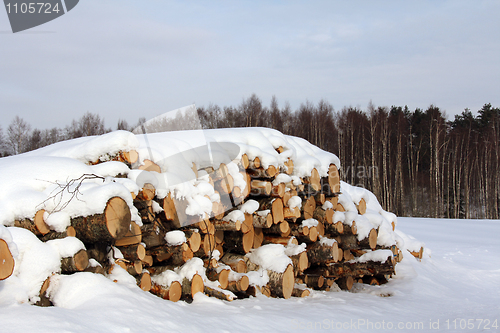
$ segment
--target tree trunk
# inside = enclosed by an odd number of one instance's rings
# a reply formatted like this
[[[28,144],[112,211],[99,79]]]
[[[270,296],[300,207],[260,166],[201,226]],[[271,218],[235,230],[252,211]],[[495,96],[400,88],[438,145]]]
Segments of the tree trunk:
[[[342,234],[344,235],[337,236],[337,240],[339,245],[342,249],[366,249],[371,248],[373,251],[376,247],[377,243],[377,237],[378,235],[376,229],[371,229],[369,235],[365,238],[359,241],[356,235]]]
[[[206,271],[207,278],[211,281],[218,281],[220,285],[221,288],[225,289],[228,285],[229,281],[228,279],[230,271],[229,269],[221,269],[217,267],[209,267]]]
[[[140,227],[141,233],[142,242],[145,243],[147,248],[155,247],[166,244],[165,236],[167,231],[162,224],[157,222],[150,224],[144,224]]]
[[[290,263],[284,273],[280,273],[268,270],[269,280],[269,284],[271,291],[271,295],[275,297],[281,297],[287,299],[291,297],[294,287],[295,283],[293,267]]]
[[[184,278],[182,282],[182,295],[189,298],[193,298],[196,293],[201,292],[203,293],[204,289],[204,283],[202,278],[199,274],[195,274],[192,278],[191,280]]]
[[[141,244],[135,244],[133,245],[117,247],[123,255],[124,258],[131,261],[140,260],[142,261],[145,257],[146,255],[146,251],[145,247]]]
[[[50,228],[45,222],[43,218],[45,211],[44,209],[37,211],[33,219],[34,220],[29,219],[25,219],[20,221],[15,221],[13,226],[26,229],[38,236],[42,236],[50,232]]]
[[[233,293],[222,289],[213,288],[208,286],[204,286],[204,293],[209,296],[228,301],[233,301],[234,299]]]
[[[231,267],[232,270],[238,273],[247,273],[247,265],[243,255],[227,252],[226,252],[223,257],[219,260],[227,265]]]
[[[150,292],[166,300],[169,300],[175,302],[179,301],[182,295],[182,288],[181,283],[177,281],[173,281],[170,286],[167,287],[163,286],[153,283],[151,287]]]
[[[308,247],[307,251],[307,255],[310,265],[322,265],[330,263],[334,263],[338,261],[338,243],[334,241],[333,245],[322,244],[319,242],[315,242]]]
[[[84,242],[91,243],[101,241],[108,241],[108,242],[120,239],[130,230],[131,216],[130,210],[126,202],[122,198],[116,197],[112,197],[107,203],[103,213],[84,217],[79,217],[71,219],[71,225],[75,228],[77,237]]]
[[[63,232],[50,231],[50,232],[44,235],[39,237],[41,241],[45,242],[50,240],[57,239],[61,239],[67,237],[74,237],[76,236],[76,232],[74,228],[72,226],[68,226],[66,230]]]
[[[274,225],[275,224],[279,224],[277,223],[284,221],[284,210],[283,201],[279,198],[268,198],[260,200],[259,201],[259,209],[260,211],[264,211],[269,210],[272,216]]]
[[[167,263],[174,265],[181,265],[188,261],[189,259],[193,258],[193,253],[186,242],[181,245],[173,246],[164,245],[154,248],[148,249],[146,254],[153,256],[156,262],[163,262]]]
[[[263,228],[268,228],[272,226],[273,222],[273,217],[271,213],[264,214],[259,211],[258,211],[253,214],[253,225],[254,227]]]
[[[73,257],[62,258],[61,263],[61,269],[62,273],[67,274],[84,271],[88,266],[89,262],[89,258],[86,250],[82,249],[72,256]]]
[[[142,239],[142,232],[141,227],[134,222],[130,222],[130,227],[126,234],[121,238],[115,241],[115,246],[122,246],[135,245],[141,243]]]
[[[342,277],[347,276],[352,276],[357,278],[365,276],[394,274],[394,265],[391,259],[387,259],[385,263],[369,261],[364,263],[338,263],[327,266],[330,275]]]
[[[252,249],[254,241],[254,230],[253,230],[245,234],[240,233],[242,232],[226,232],[224,238],[225,242],[224,247],[225,251],[229,252],[233,252],[237,253],[244,254],[248,253]]]

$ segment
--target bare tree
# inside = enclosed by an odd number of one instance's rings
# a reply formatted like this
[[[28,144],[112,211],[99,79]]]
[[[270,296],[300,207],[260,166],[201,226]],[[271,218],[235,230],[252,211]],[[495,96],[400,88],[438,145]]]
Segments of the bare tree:
[[[43,143],[42,133],[40,130],[35,128],[31,133],[26,150],[26,151],[30,151],[35,150],[45,145]]]
[[[87,112],[78,120],[73,120],[71,126],[67,128],[67,139],[104,134],[111,131],[109,129],[105,128],[104,119],[98,115]]]
[[[6,156],[7,154],[7,148],[8,150],[4,136],[2,127],[0,125],[0,157]]]
[[[10,153],[16,155],[27,151],[29,144],[29,140],[31,132],[31,127],[28,123],[18,116],[13,119],[7,130],[7,145]]]
[[[119,119],[118,122],[117,126],[117,130],[121,130],[130,131],[131,129],[126,120]]]
[[[243,101],[239,108],[239,111],[245,120],[245,127],[251,127],[262,126],[263,122],[261,118],[263,111],[262,103],[260,99],[255,95],[257,94],[252,94],[249,98]]]

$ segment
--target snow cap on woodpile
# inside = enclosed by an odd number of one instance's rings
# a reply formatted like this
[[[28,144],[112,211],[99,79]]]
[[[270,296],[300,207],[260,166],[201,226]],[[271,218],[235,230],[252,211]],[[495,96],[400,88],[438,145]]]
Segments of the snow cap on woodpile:
[[[127,152],[139,148],[139,142],[134,134],[128,131],[119,130],[102,135],[82,137],[66,141],[61,141],[45,147],[23,154],[27,156],[46,156],[63,157],[75,159],[84,163],[100,161],[106,161],[111,156],[113,156],[120,152]]]
[[[34,156],[23,154],[0,159],[0,189],[0,224],[7,225],[12,225],[14,221],[27,218],[33,219],[38,210],[44,209],[48,212],[65,211],[70,217],[85,216],[102,213],[109,199],[116,196],[124,199],[131,211],[133,221],[141,222],[133,203],[129,189],[119,182],[115,182],[113,177],[100,176],[93,167],[71,158],[61,157]],[[59,229],[64,227],[59,225]]]
[[[188,179],[195,176],[189,172],[193,162],[200,168],[212,166],[218,167],[221,163],[227,164],[233,160],[239,160],[244,153],[252,160],[258,156],[264,169],[272,165],[276,167],[285,163],[289,157],[294,161],[294,176],[310,176],[312,168],[316,168],[322,177],[327,175],[329,165],[334,164],[340,169],[340,160],[333,154],[325,151],[300,138],[285,135],[278,131],[266,128],[233,128],[229,129],[217,129],[198,131],[183,131],[156,133],[137,136],[140,144],[139,150],[139,163],[143,163],[144,159],[151,159],[161,167],[162,172],[177,172],[184,173],[183,178]],[[275,150],[281,146],[284,150],[281,154]],[[209,154],[208,146],[213,152]],[[170,142],[166,146],[164,142]]]
[[[44,281],[55,273],[60,272],[61,266],[61,259],[65,257],[69,257],[81,250],[85,248],[82,242],[74,237],[69,237],[42,242],[31,232],[22,228],[10,227],[9,230],[12,236],[13,242],[17,245],[18,253],[13,274],[9,279],[9,283],[15,284],[15,294],[14,296],[18,302],[30,302],[34,303],[38,301],[40,289]]]
[[[286,255],[286,249],[283,245],[279,244],[268,244],[260,247],[251,251],[247,256],[252,262],[260,266],[261,268],[269,270],[280,273],[283,273],[286,269],[288,265],[292,263],[291,259]]]

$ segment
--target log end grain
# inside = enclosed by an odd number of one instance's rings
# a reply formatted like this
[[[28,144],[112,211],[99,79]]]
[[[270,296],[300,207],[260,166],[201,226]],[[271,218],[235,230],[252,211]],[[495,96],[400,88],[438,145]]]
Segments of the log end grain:
[[[35,225],[39,232],[43,235],[44,235],[51,231],[50,230],[49,226],[45,223],[43,216],[44,216],[45,210],[42,209],[42,210],[37,211],[36,215],[35,213],[34,221]]]
[[[146,291],[150,291],[152,286],[152,282],[150,274],[146,272],[143,272],[137,280],[138,285],[142,290]]]
[[[174,281],[170,286],[168,293],[168,300],[175,302],[179,301],[182,295],[182,287],[180,282],[176,281]]]
[[[283,274],[283,296],[286,300],[292,296],[293,288],[294,290],[295,280],[294,273],[292,265],[289,265]]]
[[[0,280],[3,280],[7,278],[12,275],[14,268],[15,263],[13,257],[7,244],[3,239],[0,239]]]
[[[220,271],[218,278],[219,283],[221,288],[225,289],[226,288],[227,288],[229,282],[229,278],[230,270],[228,269],[224,269]]]
[[[73,257],[75,268],[79,271],[84,271],[87,267],[89,264],[89,259],[88,254],[86,250],[82,249],[83,250],[78,251]]]
[[[148,159],[145,159],[143,162],[144,164],[138,167],[140,168],[137,169],[141,170],[150,171],[154,171],[160,173],[161,173],[161,169],[157,164],[152,161]]]
[[[355,206],[357,207],[359,214],[361,214],[362,215],[366,213],[366,209],[367,209],[366,205],[366,201],[362,198],[359,203],[359,204]]]
[[[108,202],[105,209],[106,226],[111,236],[115,239],[119,239],[123,237],[130,230],[131,216],[130,209],[127,204],[122,198],[118,197],[112,197]]]
[[[375,250],[377,243],[378,234],[376,229],[371,229],[369,234],[368,237],[369,241],[369,245],[372,250]]]
[[[199,274],[195,274],[192,279],[191,282],[191,287],[190,292],[191,290],[191,295],[193,298],[195,294],[199,292],[202,292],[203,294],[204,288],[204,284],[203,279]]]

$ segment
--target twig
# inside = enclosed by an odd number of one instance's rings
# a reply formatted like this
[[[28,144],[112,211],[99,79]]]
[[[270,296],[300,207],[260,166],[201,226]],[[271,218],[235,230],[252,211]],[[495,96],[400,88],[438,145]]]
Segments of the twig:
[[[58,200],[54,209],[50,213],[58,212],[61,211],[68,206],[71,201],[75,198],[79,201],[78,194],[82,194],[79,190],[82,184],[85,180],[100,179],[104,182],[106,177],[99,176],[95,174],[84,174],[78,178],[72,179],[66,182],[65,184],[57,182],[53,182],[58,186],[59,189],[56,193],[45,200],[40,204],[38,206],[44,205],[47,201],[52,200]],[[65,190],[66,192],[71,195],[69,199],[61,205]],[[72,188],[76,184],[73,190]],[[51,194],[54,193],[55,189]],[[59,199],[56,198],[59,196]]]

